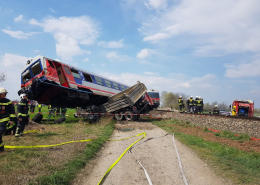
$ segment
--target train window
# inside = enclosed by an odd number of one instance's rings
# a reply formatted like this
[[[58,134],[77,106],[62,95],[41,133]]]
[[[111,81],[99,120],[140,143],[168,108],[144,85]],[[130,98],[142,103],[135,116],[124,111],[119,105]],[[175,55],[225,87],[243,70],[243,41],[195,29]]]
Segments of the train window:
[[[123,91],[125,90],[125,86],[121,85],[122,92]]]
[[[66,73],[70,75],[71,75],[71,73],[69,67],[65,66],[63,66],[65,70]]]
[[[72,74],[74,78],[76,78],[81,79],[80,75],[79,75],[77,70],[71,69]]]
[[[23,83],[24,83],[28,82],[31,78],[31,75],[29,69],[27,69],[22,75]]]
[[[83,73],[84,77],[86,81],[93,82],[93,81],[90,75],[85,73]]]
[[[50,67],[55,69],[54,65],[53,65],[52,61],[48,61],[48,62],[50,65]],[[46,59],[46,61],[47,61],[47,60]],[[48,65],[48,67],[49,67],[49,66]]]
[[[34,76],[40,74],[42,70],[41,67],[39,60],[38,63],[37,61],[34,65],[33,64],[31,68],[33,75]]]
[[[106,85],[111,88],[112,88],[111,82],[109,80],[105,80]]]
[[[99,77],[95,76],[95,78],[96,82],[100,85],[104,85],[102,79]]]
[[[113,84],[115,88],[115,89],[120,90],[119,86],[120,85],[114,82],[113,83]]]

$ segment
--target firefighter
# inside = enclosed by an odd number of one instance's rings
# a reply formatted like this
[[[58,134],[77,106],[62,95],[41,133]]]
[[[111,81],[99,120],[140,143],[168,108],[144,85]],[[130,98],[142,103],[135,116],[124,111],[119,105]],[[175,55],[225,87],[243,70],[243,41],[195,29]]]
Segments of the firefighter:
[[[49,114],[47,119],[49,120],[51,118],[52,114],[52,106],[50,105],[48,106]]]
[[[24,93],[20,95],[20,100],[21,98],[20,104],[19,102],[17,110],[18,114],[18,123],[16,132],[15,137],[18,137],[23,136],[23,132],[26,124],[27,126],[29,119],[28,111],[29,111],[28,101],[29,103],[28,98],[26,93]]]
[[[236,116],[237,115],[236,106],[233,106],[232,112],[232,116]]]
[[[30,112],[33,113],[34,113],[35,109],[35,102],[33,100],[30,106]]]
[[[190,112],[189,99],[188,97],[186,101],[187,108],[187,112]]]
[[[38,109],[40,114],[41,113],[42,105],[40,104],[38,104]]]
[[[10,100],[6,98],[6,94],[8,93],[5,88],[0,88],[0,152],[4,151],[4,143],[2,139],[2,136],[3,134],[6,130],[6,126],[9,122],[10,125],[13,125],[13,123],[15,120],[16,119],[14,106]]]
[[[184,103],[182,97],[183,96],[180,96],[178,101],[179,105],[180,112],[184,112]]]
[[[61,117],[65,117],[65,116],[67,109],[68,108],[61,108]]]
[[[193,113],[194,111],[194,101],[193,96],[190,96],[189,103],[190,108],[190,112]]]
[[[215,115],[219,115],[219,110],[217,105],[216,104],[213,110],[213,114]]]
[[[61,108],[59,107],[57,107],[56,112],[56,116],[59,116],[60,114]]]
[[[202,103],[203,103],[200,97],[198,97],[197,104],[197,112],[198,114],[202,114]]]
[[[197,95],[194,101],[194,108],[196,115],[198,112],[198,97]]]
[[[203,109],[204,103],[203,102],[203,98],[200,98],[200,106],[201,104],[200,109],[200,114],[203,114]]]

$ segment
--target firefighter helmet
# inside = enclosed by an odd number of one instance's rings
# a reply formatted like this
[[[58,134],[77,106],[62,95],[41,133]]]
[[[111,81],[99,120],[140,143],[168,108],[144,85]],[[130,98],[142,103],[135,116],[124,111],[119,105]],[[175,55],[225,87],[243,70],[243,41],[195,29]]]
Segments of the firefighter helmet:
[[[7,89],[2,88],[0,88],[0,94],[6,94],[9,93],[5,90]]]
[[[24,99],[25,95],[27,98],[27,94],[25,93],[24,93],[20,95],[20,99]]]
[[[219,105],[215,105],[215,108],[219,107],[217,106]]]
[[[182,98],[182,96],[178,97],[181,98]]]

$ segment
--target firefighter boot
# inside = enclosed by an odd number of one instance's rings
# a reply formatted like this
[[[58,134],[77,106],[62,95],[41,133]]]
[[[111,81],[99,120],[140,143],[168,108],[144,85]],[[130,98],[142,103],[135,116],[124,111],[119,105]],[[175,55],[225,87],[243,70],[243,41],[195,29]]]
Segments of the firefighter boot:
[[[4,150],[4,146],[2,142],[0,145],[0,152],[3,152]]]

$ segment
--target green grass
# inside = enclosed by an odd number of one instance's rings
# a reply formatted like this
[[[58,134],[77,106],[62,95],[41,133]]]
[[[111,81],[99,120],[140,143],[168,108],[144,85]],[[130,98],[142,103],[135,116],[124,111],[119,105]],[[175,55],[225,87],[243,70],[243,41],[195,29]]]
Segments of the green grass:
[[[87,145],[86,150],[81,154],[74,156],[72,160],[65,164],[62,168],[51,175],[39,177],[37,180],[37,183],[32,183],[30,184],[51,185],[65,185],[70,184],[76,176],[78,171],[83,168],[87,164],[90,159],[92,159],[102,146],[110,137],[113,132],[114,128],[114,127],[113,123],[111,123],[105,127],[98,139],[96,139]]]
[[[79,170],[85,166],[90,159],[96,156],[96,153],[104,143],[111,135],[114,129],[114,120],[110,117],[104,117],[98,123],[90,124],[81,119],[76,123],[49,124],[42,125],[45,129],[38,132],[27,133],[22,137],[16,138],[10,135],[2,137],[6,145],[13,146],[24,146],[47,145],[51,145],[71,141],[89,139],[94,139],[90,142],[86,143],[73,143],[55,147],[47,148],[14,149],[5,149],[5,152],[0,154],[0,175],[1,173],[0,184],[4,185],[23,184],[69,184],[76,175]]]
[[[220,143],[206,141],[199,137],[185,134],[174,130],[173,127],[165,126],[170,124],[174,125],[176,121],[171,121],[153,121],[154,124],[160,127],[168,132],[174,132],[175,136],[183,143],[190,147],[196,151],[200,157],[207,161],[212,166],[217,166],[219,173],[231,179],[236,183],[243,184],[256,184],[260,182],[260,153],[242,151],[235,148],[226,146]],[[233,135],[225,131],[225,136],[233,138]],[[214,135],[219,134],[218,132]]]

